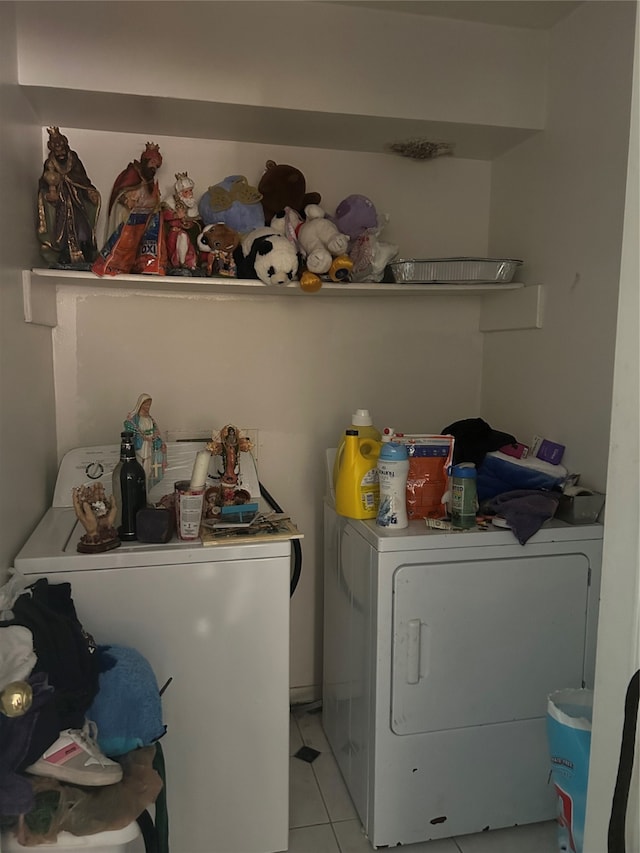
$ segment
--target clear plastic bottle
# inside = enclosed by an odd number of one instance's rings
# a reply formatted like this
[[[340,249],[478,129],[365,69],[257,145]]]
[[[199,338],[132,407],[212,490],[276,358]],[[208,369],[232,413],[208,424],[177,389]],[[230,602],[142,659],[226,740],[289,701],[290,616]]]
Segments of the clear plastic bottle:
[[[373,424],[372,417],[367,409],[357,409],[352,415],[351,425],[349,429],[357,431],[360,438],[369,438],[379,442],[381,438],[380,432]],[[339,443],[336,453],[333,470],[333,479],[334,489],[337,485],[338,473],[344,452],[345,436],[343,435]]]
[[[379,501],[379,489],[377,471],[377,462],[380,451],[380,442],[371,438],[361,438],[356,430],[346,430],[343,457],[338,473],[336,485],[336,510],[338,514],[355,519],[375,519],[378,511]]]
[[[385,431],[377,465],[380,496],[380,501],[375,525],[392,529],[401,529],[408,527],[406,492],[409,461],[406,446],[390,441],[391,435]]]

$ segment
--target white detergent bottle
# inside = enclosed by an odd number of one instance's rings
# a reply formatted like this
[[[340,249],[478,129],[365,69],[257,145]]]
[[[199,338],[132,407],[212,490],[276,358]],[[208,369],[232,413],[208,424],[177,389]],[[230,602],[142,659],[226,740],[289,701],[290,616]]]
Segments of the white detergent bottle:
[[[348,429],[357,431],[360,438],[365,438],[372,439],[379,442],[381,437],[379,430],[373,424],[372,417],[367,409],[357,409],[352,415],[352,422]],[[333,478],[334,490],[337,484],[338,474],[344,453],[345,433],[343,433],[336,453],[333,470]]]
[[[406,446],[390,441],[391,435],[385,431],[377,464],[379,487],[379,507],[376,519],[376,525],[392,529],[402,529],[408,526],[406,499],[407,478],[409,469],[409,461]]]

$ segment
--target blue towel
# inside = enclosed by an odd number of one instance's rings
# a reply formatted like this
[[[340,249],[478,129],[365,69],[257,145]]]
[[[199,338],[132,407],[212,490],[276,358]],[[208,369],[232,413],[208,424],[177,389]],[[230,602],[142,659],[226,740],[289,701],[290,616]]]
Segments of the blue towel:
[[[96,723],[98,731],[97,741],[102,752],[108,756],[120,756],[136,748],[150,745],[163,735],[166,729],[162,721],[161,701],[155,675],[147,659],[134,649],[115,645],[97,647],[100,656],[115,659],[115,665],[99,674],[99,690],[86,716]]]

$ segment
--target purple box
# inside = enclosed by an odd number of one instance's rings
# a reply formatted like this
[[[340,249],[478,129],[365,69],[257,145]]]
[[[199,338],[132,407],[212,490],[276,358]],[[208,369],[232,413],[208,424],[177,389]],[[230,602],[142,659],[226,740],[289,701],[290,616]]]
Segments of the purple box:
[[[560,464],[565,450],[565,446],[545,439],[543,439],[538,448],[536,454],[537,458],[552,464]]]

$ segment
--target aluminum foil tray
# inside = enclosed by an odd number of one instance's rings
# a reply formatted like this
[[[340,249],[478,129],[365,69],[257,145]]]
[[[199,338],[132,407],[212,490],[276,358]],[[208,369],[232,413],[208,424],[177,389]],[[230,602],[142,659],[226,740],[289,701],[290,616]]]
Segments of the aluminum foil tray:
[[[508,283],[512,281],[518,267],[522,265],[522,260],[464,257],[457,258],[413,259],[400,259],[389,264],[396,283],[480,282],[485,283],[493,282]]]

